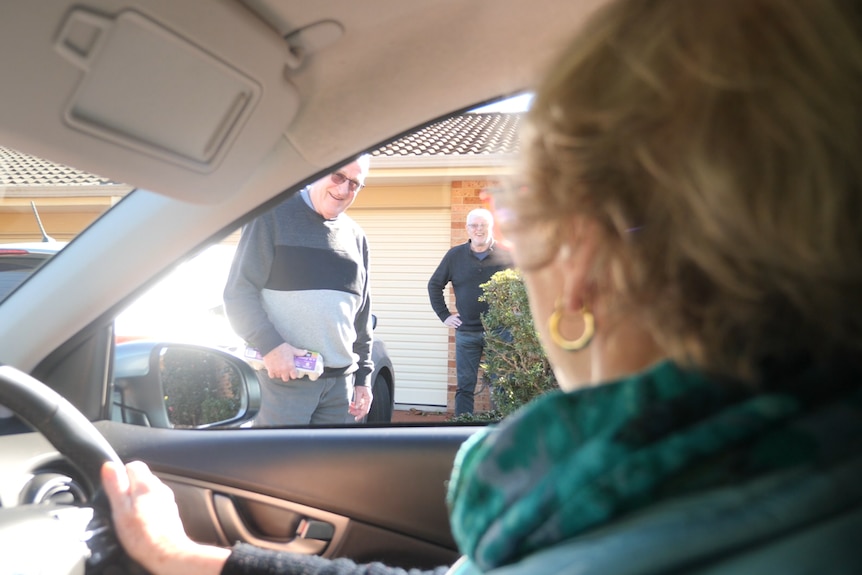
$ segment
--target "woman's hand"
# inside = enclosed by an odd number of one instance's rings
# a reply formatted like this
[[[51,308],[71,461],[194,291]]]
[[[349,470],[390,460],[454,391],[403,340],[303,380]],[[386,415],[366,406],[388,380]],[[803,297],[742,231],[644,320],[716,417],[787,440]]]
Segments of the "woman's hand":
[[[174,498],[173,492],[152,473],[145,463],[137,461],[122,467],[106,462],[101,471],[102,482],[111,505],[114,525],[119,540],[128,554],[151,572],[158,575],[217,575],[221,570],[226,559],[230,553],[228,549],[198,544],[189,539],[184,530]]]

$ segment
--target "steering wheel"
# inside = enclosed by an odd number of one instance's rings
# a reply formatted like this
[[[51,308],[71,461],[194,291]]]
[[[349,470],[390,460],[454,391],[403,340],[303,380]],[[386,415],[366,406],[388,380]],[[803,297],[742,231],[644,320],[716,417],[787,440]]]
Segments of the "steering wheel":
[[[63,397],[36,379],[10,366],[0,366],[0,402],[39,432],[80,471],[92,498],[88,506],[55,505],[25,505],[0,509],[0,547],[9,549],[3,555],[4,569],[12,566],[12,572],[33,572],[32,563],[51,562],[48,572],[85,573],[146,573],[143,569],[129,558],[119,544],[114,534],[108,500],[101,488],[100,471],[104,462],[111,461],[122,464],[114,449],[85,416]],[[45,542],[37,547],[33,546],[33,540]]]

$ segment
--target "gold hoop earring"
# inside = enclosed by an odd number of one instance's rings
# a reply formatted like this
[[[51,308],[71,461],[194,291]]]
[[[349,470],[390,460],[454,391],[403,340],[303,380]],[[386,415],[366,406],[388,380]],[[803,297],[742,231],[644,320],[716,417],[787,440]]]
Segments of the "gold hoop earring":
[[[559,325],[563,314],[561,301],[557,300],[554,311],[548,319],[548,327],[551,338],[557,346],[566,351],[578,351],[587,347],[591,342],[595,334],[595,322],[593,314],[584,306],[581,310],[584,322],[584,330],[581,336],[574,340],[565,339],[559,332]]]

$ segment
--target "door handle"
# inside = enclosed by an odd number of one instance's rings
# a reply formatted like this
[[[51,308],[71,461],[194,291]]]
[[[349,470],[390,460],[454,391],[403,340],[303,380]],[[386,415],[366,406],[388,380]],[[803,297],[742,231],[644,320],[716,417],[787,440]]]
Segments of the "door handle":
[[[226,537],[229,542],[243,542],[267,549],[307,554],[321,554],[332,540],[335,534],[335,526],[328,522],[310,517],[303,517],[299,523],[293,537],[283,541],[271,539],[254,534],[246,525],[237,509],[233,499],[229,496],[213,492],[214,509],[220,525]]]

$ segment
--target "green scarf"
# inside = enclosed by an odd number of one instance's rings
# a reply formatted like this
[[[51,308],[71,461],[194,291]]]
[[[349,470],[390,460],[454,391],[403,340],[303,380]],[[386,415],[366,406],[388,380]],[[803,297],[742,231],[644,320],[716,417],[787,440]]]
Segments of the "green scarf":
[[[666,361],[645,372],[624,380],[569,393],[555,392],[539,398],[500,424],[475,433],[460,449],[449,486],[448,499],[453,534],[463,553],[482,570],[499,567],[604,524],[624,514],[664,498],[741,481],[769,471],[815,461],[831,449],[830,457],[837,456],[828,430],[812,431],[810,421],[794,426],[793,421],[840,395],[862,419],[859,379],[848,380],[846,372],[827,379],[830,383],[822,386],[823,370],[813,370],[779,391],[755,393],[733,382],[716,382]],[[848,449],[859,449],[862,428],[856,427],[853,441],[847,442],[846,429],[841,430],[842,438],[831,438]]]

